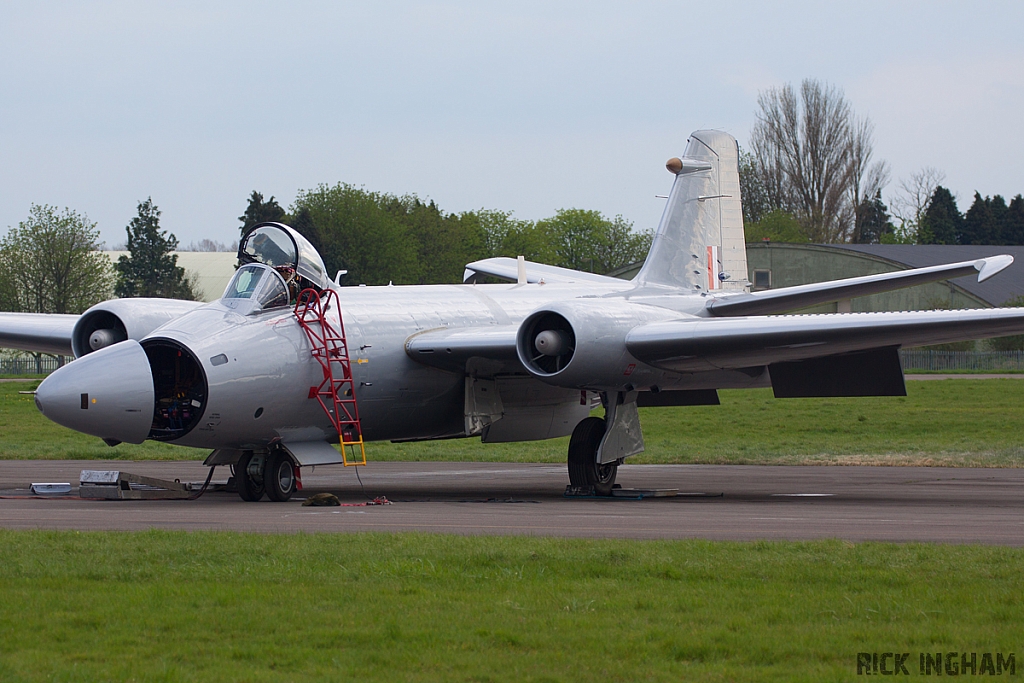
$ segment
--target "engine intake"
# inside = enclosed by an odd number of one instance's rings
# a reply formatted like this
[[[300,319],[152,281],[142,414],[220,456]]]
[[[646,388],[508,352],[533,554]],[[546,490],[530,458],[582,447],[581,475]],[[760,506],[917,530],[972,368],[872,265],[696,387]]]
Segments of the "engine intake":
[[[518,353],[523,364],[534,373],[541,375],[554,375],[566,367],[573,358],[576,345],[576,337],[572,327],[568,320],[558,313],[543,311],[524,321],[517,340]]]

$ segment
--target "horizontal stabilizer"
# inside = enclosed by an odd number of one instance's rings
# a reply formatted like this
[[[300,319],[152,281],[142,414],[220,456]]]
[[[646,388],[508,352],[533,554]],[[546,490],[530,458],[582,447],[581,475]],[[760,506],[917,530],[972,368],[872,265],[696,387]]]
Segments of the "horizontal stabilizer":
[[[74,315],[30,313],[0,313],[0,348],[14,349],[33,352],[69,356],[74,356],[72,348],[72,334],[74,327],[80,316]]]
[[[527,283],[538,283],[542,281],[548,283],[576,283],[595,282],[606,283],[623,281],[617,278],[539,263],[525,261]],[[464,282],[474,282],[477,275],[486,275],[513,282],[518,282],[518,269],[517,260],[509,257],[495,257],[469,263],[465,267]]]
[[[1024,309],[1020,308],[774,316],[715,319],[701,318],[652,323],[636,327],[626,335],[626,347],[635,358],[660,368],[687,372],[717,369],[732,369],[826,356],[888,346],[919,346],[1024,333]]]
[[[765,315],[784,312],[819,304],[886,292],[931,282],[978,274],[979,283],[986,280],[1012,264],[1014,258],[1009,255],[998,255],[982,259],[845,279],[728,296],[716,299],[708,303],[707,308],[715,317]]]

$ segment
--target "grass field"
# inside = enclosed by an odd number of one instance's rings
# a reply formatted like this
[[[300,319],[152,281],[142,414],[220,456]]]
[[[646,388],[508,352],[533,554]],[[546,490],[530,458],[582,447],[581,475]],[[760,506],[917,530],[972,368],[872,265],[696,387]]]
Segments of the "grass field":
[[[1024,638],[1024,603],[1020,599],[1024,550],[992,547],[866,544],[595,541],[517,537],[474,538],[411,534],[290,535],[280,536],[187,532],[103,533],[0,531],[0,681],[344,681],[515,681],[846,680],[855,678],[857,652],[911,652],[910,671],[917,675],[917,652],[1015,652]]]
[[[733,390],[720,392],[722,406],[641,409],[647,452],[630,460],[634,463],[838,464],[896,464],[1018,467],[1024,465],[1024,431],[1018,428],[1024,421],[1024,380],[962,380],[908,382],[908,397],[774,400],[770,390]],[[30,396],[17,393],[34,388],[34,383],[0,382],[0,459],[203,459],[209,453],[205,450],[180,448],[152,442],[108,448],[99,440],[59,427],[38,413]],[[563,462],[568,439],[508,444],[481,444],[478,438],[457,440],[411,444],[372,443],[368,447],[368,457],[379,461],[397,460]]]

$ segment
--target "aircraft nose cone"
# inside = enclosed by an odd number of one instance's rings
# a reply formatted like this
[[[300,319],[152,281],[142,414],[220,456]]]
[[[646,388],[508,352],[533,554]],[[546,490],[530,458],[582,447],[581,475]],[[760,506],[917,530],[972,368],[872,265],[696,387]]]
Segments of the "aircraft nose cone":
[[[40,384],[35,395],[36,405],[46,417],[68,428],[108,440],[141,444],[149,434],[153,419],[155,395],[152,373],[147,355],[137,341],[127,340],[89,354],[55,371]]]

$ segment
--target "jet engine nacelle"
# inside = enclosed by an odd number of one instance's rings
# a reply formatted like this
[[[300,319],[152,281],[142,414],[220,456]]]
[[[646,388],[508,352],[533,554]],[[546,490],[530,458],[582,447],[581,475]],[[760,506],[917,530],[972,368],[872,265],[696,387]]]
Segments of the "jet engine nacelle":
[[[610,391],[625,391],[658,383],[665,373],[642,363],[631,355],[626,347],[625,339],[629,331],[640,324],[679,318],[681,314],[642,304],[604,299],[578,299],[547,307],[530,314],[519,327],[516,346],[519,360],[531,374],[545,383],[560,387]]]
[[[203,303],[168,299],[146,298],[113,299],[96,305],[84,312],[75,325],[72,335],[72,348],[77,358],[128,339],[139,341],[162,325],[195,309]]]

